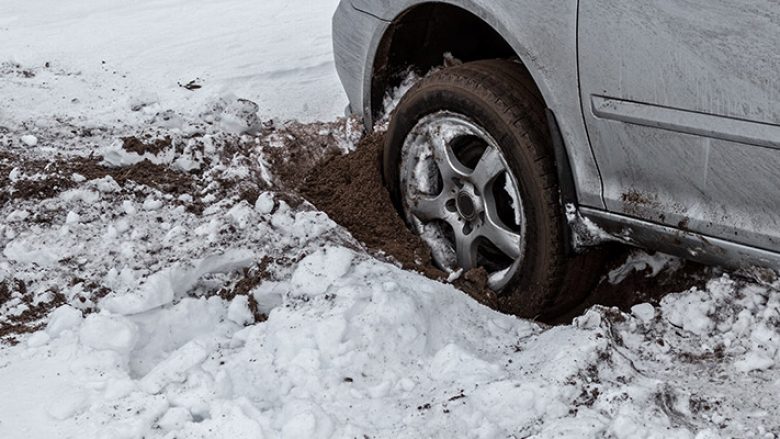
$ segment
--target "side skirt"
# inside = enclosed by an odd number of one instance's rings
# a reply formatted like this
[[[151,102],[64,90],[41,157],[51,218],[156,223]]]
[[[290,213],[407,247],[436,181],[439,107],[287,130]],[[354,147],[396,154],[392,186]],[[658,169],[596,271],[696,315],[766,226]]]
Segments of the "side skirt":
[[[734,269],[760,267],[780,271],[780,254],[767,250],[748,246],[734,242],[657,224],[626,216],[586,207],[579,207],[579,215],[590,221],[617,240],[630,245],[662,252],[710,265],[716,265]]]

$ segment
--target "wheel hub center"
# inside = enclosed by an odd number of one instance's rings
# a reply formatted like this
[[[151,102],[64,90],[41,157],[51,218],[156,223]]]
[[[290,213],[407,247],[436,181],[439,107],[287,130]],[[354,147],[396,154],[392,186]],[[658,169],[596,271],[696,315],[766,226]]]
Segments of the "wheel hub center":
[[[458,212],[465,220],[470,221],[474,220],[478,216],[478,212],[477,205],[471,194],[467,192],[463,191],[457,195],[456,200],[456,205]]]

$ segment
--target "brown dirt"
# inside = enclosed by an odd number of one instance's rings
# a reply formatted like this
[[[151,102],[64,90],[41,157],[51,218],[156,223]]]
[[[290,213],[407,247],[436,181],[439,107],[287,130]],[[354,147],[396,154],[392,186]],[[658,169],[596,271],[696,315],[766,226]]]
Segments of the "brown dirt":
[[[332,158],[307,176],[300,190],[303,196],[341,225],[345,227],[359,240],[372,249],[385,251],[396,259],[406,268],[426,272],[430,270],[431,260],[430,251],[420,238],[410,232],[395,211],[389,196],[380,179],[379,168],[379,157],[384,137],[380,134],[372,134],[362,141],[355,152],[351,154]]]
[[[277,176],[284,189],[294,190],[304,186],[304,180],[312,174],[324,172],[319,165],[343,154],[339,146],[339,142],[334,132],[334,125],[329,123],[322,123],[304,124],[296,122],[292,122],[279,127],[273,126],[267,127],[267,134],[273,133],[283,139],[284,146],[279,148],[266,148],[265,152],[273,173]]]
[[[307,166],[311,170],[303,181],[293,179],[294,188],[319,209],[325,212],[335,221],[350,231],[355,238],[362,242],[378,256],[389,255],[407,269],[417,271],[433,279],[442,280],[448,276],[433,265],[430,252],[422,240],[410,231],[398,214],[381,180],[380,157],[384,141],[384,135],[375,133],[363,139],[353,154],[333,156],[317,167]],[[656,304],[667,294],[686,290],[695,286],[702,287],[711,276],[711,268],[687,261],[679,271],[664,271],[655,277],[648,277],[649,271],[634,272],[619,284],[613,285],[606,281],[606,275],[609,271],[622,265],[631,249],[618,245],[611,245],[606,250],[609,256],[603,270],[604,278],[581,305],[548,323],[564,325],[593,305],[616,307],[623,311],[628,311],[636,304],[648,302]],[[481,303],[500,310],[498,296],[487,287],[487,274],[482,270],[471,270],[453,284]]]
[[[62,163],[62,169],[69,173],[77,172],[90,180],[111,176],[121,187],[130,182],[139,183],[173,195],[192,194],[194,187],[193,174],[175,171],[168,167],[155,164],[147,160],[128,166],[120,168],[113,168],[100,165],[98,159],[81,159]]]
[[[333,124],[293,124],[279,126],[265,124],[262,135],[276,134],[281,138],[283,147],[262,149],[276,178],[280,196],[287,195],[285,201],[295,207],[299,194],[346,228],[376,256],[397,261],[403,268],[419,272],[433,279],[442,280],[448,276],[433,265],[430,252],[422,240],[410,231],[397,212],[381,180],[380,157],[384,142],[383,133],[369,135],[362,140],[354,153],[343,156]],[[50,198],[77,185],[71,179],[72,173],[79,173],[89,180],[111,176],[121,187],[133,182],[173,194],[194,193],[204,174],[179,172],[147,161],[123,168],[111,168],[100,165],[101,157],[77,158],[55,158],[49,161],[26,159],[8,151],[0,150],[0,207],[15,200]],[[566,323],[592,305],[598,304],[627,311],[635,304],[646,302],[657,303],[664,295],[704,284],[709,277],[709,269],[688,262],[681,271],[665,272],[649,279],[646,272],[634,273],[616,286],[603,280],[582,305],[551,323]],[[235,284],[217,292],[224,300],[231,300],[238,295],[246,295],[256,320],[264,321],[267,317],[260,312],[250,292],[269,277],[269,264],[280,261],[263,260],[257,267],[246,271]],[[55,293],[55,301],[28,309],[22,316],[1,325],[0,338],[13,343],[14,335],[40,328],[40,319],[65,299]],[[481,303],[500,310],[498,296],[487,288],[487,274],[482,270],[471,270],[453,284]],[[123,138],[124,149],[141,154],[156,154],[174,146],[171,138],[146,136]],[[253,204],[261,190],[268,190],[258,178],[248,181],[218,181],[225,197],[232,193]],[[226,143],[224,157],[243,158],[251,165],[257,145],[254,141]],[[10,181],[8,175],[15,166],[28,174],[46,170],[47,178],[42,181]],[[24,283],[0,283],[0,305],[16,291],[24,287],[26,300],[33,300]],[[625,247],[610,247],[610,262],[604,266],[604,274],[623,263],[627,255]],[[80,280],[91,296],[106,295],[109,290],[102,286]],[[625,201],[637,203],[647,201],[631,194]],[[189,208],[197,212],[199,208],[197,200]]]
[[[264,257],[258,265],[252,268],[243,270],[243,275],[232,288],[222,288],[217,294],[219,297],[228,302],[232,301],[236,296],[247,296],[249,308],[253,315],[255,323],[264,322],[269,318],[259,310],[259,304],[251,293],[254,289],[270,277],[268,268],[272,261],[270,257]]]
[[[28,289],[24,281],[17,279],[13,279],[0,282],[0,304],[11,298],[14,294],[18,294],[21,298],[22,302],[28,305],[28,308],[18,316],[8,316],[6,321],[0,325],[0,343],[6,343],[12,345],[19,343],[16,336],[37,331],[43,327],[42,319],[46,317],[51,311],[66,303],[66,297],[60,293],[56,287],[52,287],[48,291],[52,296],[51,300],[45,303],[33,304],[34,296]]]
[[[172,140],[169,135],[162,138],[153,139],[152,136],[147,134],[143,140],[135,136],[133,136],[122,138],[124,150],[141,155],[148,153],[155,155],[167,150],[172,146]]]
[[[178,195],[192,192],[194,188],[193,175],[175,171],[165,166],[152,163],[146,160],[127,167],[115,168],[100,165],[101,158],[80,158],[70,159],[60,158],[50,161],[25,159],[20,157],[15,157],[5,151],[0,151],[0,205],[16,200],[37,200],[51,198],[77,185],[71,178],[73,173],[81,174],[89,180],[110,176],[121,186],[125,186],[130,181],[151,187],[167,193]],[[39,172],[46,170],[47,174],[46,179],[36,180],[24,180],[12,182],[9,177],[9,172],[15,167],[28,174]]]
[[[624,312],[629,312],[634,305],[645,303],[650,303],[656,305],[668,294],[685,291],[694,287],[703,288],[708,280],[712,278],[714,269],[694,262],[684,261],[682,267],[677,270],[662,270],[657,276],[649,277],[650,269],[630,273],[624,280],[617,284],[611,284],[606,278],[606,274],[622,265],[632,249],[616,244],[609,244],[605,249],[609,256],[603,272],[604,277],[583,303],[551,322],[558,324],[568,324],[575,317],[580,315],[589,308],[595,305],[617,308]]]
[[[448,275],[434,266],[429,248],[419,237],[410,231],[398,214],[380,177],[380,156],[384,143],[384,133],[374,133],[364,138],[353,153],[333,157],[313,169],[298,186],[300,193],[319,209],[325,212],[336,222],[350,231],[354,237],[363,243],[372,251],[380,256],[388,255],[401,264],[403,268],[420,272],[430,278],[438,280],[446,279]],[[497,307],[497,296],[487,288],[487,274],[482,270],[473,270],[460,277],[454,284],[478,301],[489,306]]]

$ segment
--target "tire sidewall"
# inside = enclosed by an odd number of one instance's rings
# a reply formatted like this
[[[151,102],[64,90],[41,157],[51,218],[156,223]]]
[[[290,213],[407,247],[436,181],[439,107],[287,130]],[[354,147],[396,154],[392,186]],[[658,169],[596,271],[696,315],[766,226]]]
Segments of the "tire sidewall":
[[[466,84],[433,79],[429,81],[423,81],[407,93],[396,108],[389,127],[383,159],[383,177],[396,206],[401,212],[400,161],[403,146],[408,135],[422,118],[438,112],[446,111],[463,115],[490,133],[500,148],[519,186],[525,215],[526,227],[526,252],[517,273],[506,289],[516,313],[533,316],[541,312],[550,299],[542,289],[546,272],[554,262],[549,248],[551,244],[550,228],[560,226],[548,224],[550,215],[542,210],[551,208],[545,193],[556,188],[545,188],[541,176],[543,171],[529,144],[533,142],[548,142],[540,129],[530,122],[523,124],[523,130],[518,129],[516,121],[510,120],[512,112],[506,112],[507,105],[500,100],[492,101]],[[535,111],[530,108],[522,108],[523,112]],[[509,105],[523,105],[523,102],[513,102]],[[529,116],[528,121],[537,119]]]

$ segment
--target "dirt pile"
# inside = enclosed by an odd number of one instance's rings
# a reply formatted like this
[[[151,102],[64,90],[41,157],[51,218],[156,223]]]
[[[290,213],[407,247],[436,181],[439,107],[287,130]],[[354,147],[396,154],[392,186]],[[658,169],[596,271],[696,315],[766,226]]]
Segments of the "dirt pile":
[[[304,197],[342,226],[378,256],[390,258],[400,263],[403,268],[416,271],[436,280],[444,280],[448,277],[446,273],[434,266],[429,248],[419,237],[410,231],[399,215],[382,181],[380,167],[382,150],[384,143],[384,133],[378,132],[364,137],[354,153],[332,157],[319,166],[315,167],[297,188]],[[497,296],[487,288],[487,274],[482,270],[473,270],[462,275],[453,284],[483,304],[493,307],[497,306]]]
[[[203,212],[205,196],[215,200],[233,198],[254,204],[262,191],[275,191],[275,197],[296,209],[305,198],[346,229],[378,258],[397,262],[405,269],[415,271],[435,280],[446,281],[448,275],[434,265],[429,248],[419,237],[410,231],[398,213],[382,181],[380,164],[385,135],[380,132],[365,136],[352,153],[347,154],[358,131],[354,120],[346,119],[332,123],[290,123],[278,125],[268,121],[257,136],[217,136],[210,140],[216,152],[204,156],[203,166],[188,173],[146,160],[125,167],[109,167],[102,164],[102,157],[26,157],[14,151],[0,149],[0,207],[19,200],[43,200],[78,186],[77,174],[87,181],[110,176],[125,190],[140,199],[147,195],[146,187],[177,196],[173,202],[185,205],[190,213],[199,215]],[[634,304],[646,302],[657,303],[664,295],[704,284],[712,275],[705,267],[687,263],[681,270],[664,272],[652,278],[644,270],[633,273],[616,285],[608,283],[606,274],[626,261],[628,251],[622,247],[610,247],[610,262],[603,267],[604,279],[583,304],[552,323],[566,323],[592,305],[615,306],[627,312]],[[143,134],[123,138],[123,149],[141,155],[174,152],[181,155],[186,144],[203,153],[204,140],[198,137],[176,138],[160,135]],[[499,297],[487,287],[487,274],[482,270],[473,270],[460,276],[453,285],[487,306],[500,310]],[[246,294],[265,279],[266,270],[261,266],[245,273],[241,282],[220,292],[226,299]],[[106,293],[101,285],[88,286],[85,300],[98,298]],[[33,212],[32,221],[42,223],[51,222],[50,213]],[[0,286],[0,302],[9,299],[9,286]],[[265,318],[251,302],[257,322]],[[191,201],[181,201],[178,195],[192,195]],[[248,174],[230,173],[234,169],[245,169]],[[272,175],[271,182],[264,177],[269,171]],[[20,324],[12,333],[23,329]]]
[[[335,221],[346,228],[359,240],[371,249],[383,251],[393,257],[407,269],[412,269],[438,276],[444,275],[441,271],[432,269],[430,252],[422,240],[410,232],[395,210],[388,193],[382,184],[379,169],[381,150],[384,138],[382,134],[371,134],[362,141],[354,153],[348,155],[334,157],[312,171],[306,178],[300,188],[301,194],[319,209],[324,211]]]

